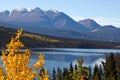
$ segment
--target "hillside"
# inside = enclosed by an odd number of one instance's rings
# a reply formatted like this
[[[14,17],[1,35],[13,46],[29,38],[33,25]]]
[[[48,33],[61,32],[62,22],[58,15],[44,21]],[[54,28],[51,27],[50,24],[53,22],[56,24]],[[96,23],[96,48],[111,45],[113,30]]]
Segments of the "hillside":
[[[119,48],[120,43],[113,43],[107,42],[103,42],[88,40],[71,39],[67,38],[61,38],[49,36],[37,34],[35,34],[27,32],[23,32],[23,34],[21,38],[22,41],[25,45],[25,47],[32,48],[44,47],[53,48],[53,47],[60,48]],[[11,37],[15,35],[16,31],[16,30],[10,28],[0,27],[0,48],[5,48],[5,45],[9,42]]]

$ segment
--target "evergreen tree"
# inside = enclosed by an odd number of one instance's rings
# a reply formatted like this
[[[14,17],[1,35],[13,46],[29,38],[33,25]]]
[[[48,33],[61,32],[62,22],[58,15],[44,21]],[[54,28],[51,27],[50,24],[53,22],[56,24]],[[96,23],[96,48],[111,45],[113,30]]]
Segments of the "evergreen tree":
[[[104,77],[103,78],[104,80],[108,80],[109,72],[106,63],[108,63],[108,59],[106,55],[106,61],[104,62],[102,60],[103,68],[104,68]],[[105,63],[105,62],[107,62]]]
[[[106,63],[103,63],[104,69],[104,80],[117,80],[117,76],[116,65],[115,59],[113,53],[110,54],[110,55],[106,57]]]
[[[95,64],[95,65],[93,73],[93,80],[102,80],[101,77],[101,71],[100,67],[97,67],[99,66]]]
[[[56,80],[56,73],[55,68],[53,68],[52,79],[52,80]]]
[[[117,54],[115,55],[116,63],[117,75],[117,80],[120,80],[120,54]]]
[[[74,72],[73,66],[71,61],[70,66],[70,70],[69,74],[70,80],[73,80],[73,70]]]
[[[80,80],[84,80],[82,79],[88,80],[88,78],[89,68],[82,66],[84,61],[83,60],[82,58],[81,58],[77,60],[78,66],[78,70],[77,70],[79,77]]]
[[[110,75],[108,76],[110,76],[110,80],[116,80],[117,75],[116,66],[115,59],[113,53],[110,53],[112,54],[108,57],[109,59],[108,65],[110,66],[108,66]]]
[[[75,66],[75,70],[79,69],[78,68],[76,63]]]
[[[70,66],[70,73],[73,73],[73,66],[71,61]]]
[[[92,80],[92,77],[91,66],[89,66],[89,80]]]
[[[62,80],[62,72],[60,68],[58,67],[57,71],[57,75],[55,76],[57,76],[56,80]]]
[[[100,79],[103,80],[104,78],[103,77],[104,73],[103,72],[103,68],[101,64],[99,68],[100,75]]]
[[[69,72],[67,68],[64,68],[63,71],[63,80],[70,80],[69,76]]]

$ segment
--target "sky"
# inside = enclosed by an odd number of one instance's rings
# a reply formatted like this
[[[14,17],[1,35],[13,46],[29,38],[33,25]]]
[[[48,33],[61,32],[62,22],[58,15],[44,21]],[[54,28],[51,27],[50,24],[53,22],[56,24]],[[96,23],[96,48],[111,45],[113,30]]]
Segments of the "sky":
[[[33,9],[37,7],[42,8],[40,9],[46,10],[53,9],[58,11],[63,12],[72,18],[77,21],[80,20],[87,19],[89,18],[94,20],[98,23],[103,26],[104,25],[112,25],[120,28],[120,0],[0,0],[1,4],[0,5],[0,12],[6,10],[11,10],[17,8],[29,8]]]

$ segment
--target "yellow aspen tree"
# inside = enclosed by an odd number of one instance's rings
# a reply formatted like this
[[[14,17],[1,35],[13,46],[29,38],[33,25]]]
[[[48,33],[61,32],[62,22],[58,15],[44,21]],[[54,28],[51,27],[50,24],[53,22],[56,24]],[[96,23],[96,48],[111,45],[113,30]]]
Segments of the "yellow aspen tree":
[[[0,65],[0,80],[4,80],[5,74],[3,69]]]
[[[49,80],[48,70],[47,69],[45,70],[44,71],[43,67],[45,63],[44,60],[44,56],[45,55],[41,54],[40,53],[38,61],[34,64],[34,70],[35,68],[38,72],[39,69],[40,73],[39,76],[39,80]],[[43,69],[43,70],[42,71],[42,69]]]
[[[22,47],[23,49],[24,45],[20,40],[20,37],[22,33],[22,29],[21,29],[17,31],[16,37],[11,38],[11,40],[7,45],[6,47],[8,48],[4,51],[2,51],[2,61],[5,68],[4,70],[1,66],[0,69],[0,80],[34,80],[38,75],[38,73],[30,67],[27,65],[30,64],[30,57],[31,55],[29,50],[27,49],[22,52],[20,51]],[[37,66],[41,66],[39,68],[45,66],[44,65],[44,55],[42,54],[41,53],[38,61],[36,65],[35,63],[35,68],[38,68]]]

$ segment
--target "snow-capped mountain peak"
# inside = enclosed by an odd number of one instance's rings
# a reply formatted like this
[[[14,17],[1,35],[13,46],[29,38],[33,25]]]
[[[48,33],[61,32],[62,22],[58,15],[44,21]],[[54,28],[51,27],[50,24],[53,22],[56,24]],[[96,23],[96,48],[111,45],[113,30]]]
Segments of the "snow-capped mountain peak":
[[[32,9],[28,8],[17,8],[12,10],[11,10],[9,14],[9,16],[13,15],[14,17],[14,15],[23,14],[31,12]]]
[[[48,11],[56,13],[58,13],[60,12],[54,9],[52,9],[48,10]]]
[[[25,9],[23,8],[17,8],[12,11],[21,11]]]
[[[29,12],[33,9],[27,8],[17,8],[12,11],[22,12],[20,11],[25,11]]]
[[[26,8],[26,10],[30,12],[32,9],[30,8]]]

